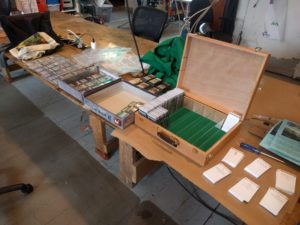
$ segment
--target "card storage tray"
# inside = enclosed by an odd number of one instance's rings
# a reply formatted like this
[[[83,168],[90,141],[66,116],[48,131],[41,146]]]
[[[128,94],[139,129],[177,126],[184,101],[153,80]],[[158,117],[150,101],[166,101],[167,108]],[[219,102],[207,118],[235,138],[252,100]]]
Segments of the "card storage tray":
[[[183,106],[193,112],[188,113],[183,111],[170,116],[169,126],[156,123],[138,113],[135,113],[135,124],[146,132],[150,134],[162,142],[172,146],[174,150],[189,159],[190,161],[203,166],[212,158],[235,136],[239,129],[242,122],[246,116],[255,92],[258,86],[264,68],[269,56],[268,54],[251,49],[200,36],[196,34],[188,34],[186,39],[185,46],[178,78],[177,87],[183,90],[185,95]],[[240,116],[240,121],[225,134],[224,134],[216,128],[221,126],[229,113],[232,113]]]
[[[165,128],[184,140],[185,140],[200,149],[206,152],[209,148],[221,138],[225,135],[224,131],[217,127],[217,123],[188,109],[183,107],[178,110],[169,116],[169,117],[164,123]]]

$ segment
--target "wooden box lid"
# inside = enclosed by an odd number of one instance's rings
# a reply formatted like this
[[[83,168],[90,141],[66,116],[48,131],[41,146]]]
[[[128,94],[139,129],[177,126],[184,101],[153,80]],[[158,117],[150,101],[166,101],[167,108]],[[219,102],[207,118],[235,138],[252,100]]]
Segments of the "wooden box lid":
[[[246,114],[260,79],[269,54],[258,52],[253,49],[242,47],[193,34],[189,34],[187,37],[180,70],[177,87],[184,89],[187,96],[192,98],[225,113],[234,112],[241,114],[243,120]]]

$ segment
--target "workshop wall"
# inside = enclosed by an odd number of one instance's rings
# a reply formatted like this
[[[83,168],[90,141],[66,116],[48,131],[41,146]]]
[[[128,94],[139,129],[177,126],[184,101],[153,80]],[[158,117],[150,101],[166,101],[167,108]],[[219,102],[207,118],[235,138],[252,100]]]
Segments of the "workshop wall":
[[[272,71],[300,79],[300,28],[299,24],[300,18],[300,0],[273,0],[275,7],[270,9],[270,0],[240,0],[239,5],[236,22],[234,36],[235,41],[236,43],[241,36],[241,45],[252,47],[261,47],[263,50],[271,53],[272,57],[267,68]],[[266,21],[274,15],[280,22],[277,30],[273,30],[269,28]],[[242,35],[240,36],[241,31],[242,31]]]

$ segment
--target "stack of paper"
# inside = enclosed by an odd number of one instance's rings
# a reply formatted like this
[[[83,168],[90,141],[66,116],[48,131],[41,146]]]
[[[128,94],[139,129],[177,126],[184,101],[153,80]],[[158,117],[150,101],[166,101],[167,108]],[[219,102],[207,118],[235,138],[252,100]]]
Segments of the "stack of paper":
[[[240,162],[244,157],[244,153],[234,148],[230,148],[230,149],[222,160],[222,161],[226,163],[232,167],[235,168]]]
[[[258,158],[255,160],[243,169],[252,175],[256,178],[258,178],[259,177],[269,169],[271,168],[271,165],[266,162],[262,159],[260,158]]]
[[[214,184],[221,180],[222,179],[227,176],[231,173],[231,169],[230,171],[224,164],[220,163],[215,166],[203,172],[203,175],[210,181]]]
[[[284,195],[275,189],[270,187],[267,192],[262,199],[259,204],[262,206],[274,215],[277,216],[280,211],[286,203],[288,200],[288,198]]]
[[[259,188],[259,185],[258,185],[246,177],[241,180],[235,185],[231,188],[230,187],[229,192],[239,200],[242,202],[249,202],[252,198]]]
[[[295,193],[296,181],[296,176],[288,172],[278,169],[276,171],[276,182],[275,187],[280,190],[290,195],[294,194]]]

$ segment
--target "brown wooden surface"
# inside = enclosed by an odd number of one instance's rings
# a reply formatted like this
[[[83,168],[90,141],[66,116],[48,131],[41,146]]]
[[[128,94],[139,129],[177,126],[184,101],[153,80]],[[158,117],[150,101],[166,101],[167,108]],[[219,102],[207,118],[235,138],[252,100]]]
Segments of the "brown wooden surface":
[[[212,196],[223,205],[242,220],[248,224],[262,225],[269,224],[294,224],[300,220],[299,205],[298,201],[300,194],[300,168],[290,164],[282,164],[269,158],[261,156],[264,160],[271,164],[272,168],[268,171],[264,175],[257,179],[246,173],[243,168],[255,159],[258,155],[242,150],[246,156],[237,167],[232,169],[232,174],[225,179],[214,185],[207,181],[202,175],[203,171],[219,163],[230,147],[234,147],[238,148],[240,142],[246,142],[256,147],[261,139],[253,135],[249,134],[250,121],[246,119],[237,135],[229,142],[222,149],[206,166],[202,167],[195,164],[161,141],[138,128],[134,125],[124,130],[115,130],[112,134],[121,140],[139,151],[142,155],[151,160],[161,161],[166,163],[200,188]],[[299,85],[277,79],[268,75],[264,75],[260,85],[261,89],[256,94],[251,107],[249,118],[253,113],[262,115],[283,117],[298,122],[300,121],[300,90]],[[266,210],[259,206],[259,202],[269,187],[275,187],[275,172],[278,168],[291,172],[297,176],[296,193],[289,197],[289,201],[280,212],[278,216],[274,216]],[[261,186],[251,201],[247,204],[240,202],[228,193],[228,189],[246,176]],[[284,97],[272,98],[272,96],[280,96],[280,91]]]
[[[289,79],[283,79],[280,77],[267,72],[261,81],[255,94],[253,102],[250,108],[248,114],[248,118],[255,114],[268,116],[281,119],[284,118],[294,121],[300,124],[300,82],[293,81]]]
[[[105,47],[111,44],[117,45],[123,47],[127,47],[132,48],[135,53],[134,41],[133,43],[132,37],[129,32],[120,29],[112,28],[87,21],[80,17],[62,13],[58,12],[51,12],[51,20],[54,30],[57,34],[65,37],[68,33],[65,29],[70,29],[76,33],[81,34],[88,34],[83,36],[83,39],[86,44],[90,44],[91,39],[90,35],[94,37],[97,45],[97,47]],[[145,53],[156,46],[156,43],[148,40],[137,37],[138,44],[141,54]],[[75,53],[62,50],[66,52],[62,55],[70,56]],[[77,52],[81,52],[78,49]]]
[[[257,86],[259,82],[267,60],[268,54],[254,51],[256,50],[227,43],[193,34],[189,34],[187,37],[179,75],[177,87],[181,88],[185,90],[185,95],[225,113],[234,112],[239,113],[243,120],[247,112]]]

